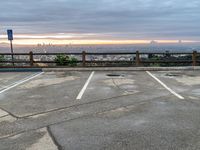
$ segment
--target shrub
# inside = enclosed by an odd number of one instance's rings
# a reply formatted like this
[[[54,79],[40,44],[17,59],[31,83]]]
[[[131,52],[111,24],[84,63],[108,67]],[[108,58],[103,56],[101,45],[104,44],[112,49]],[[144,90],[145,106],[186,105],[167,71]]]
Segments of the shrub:
[[[61,65],[61,66],[69,64],[68,63],[69,57],[65,55],[57,55],[55,59],[55,63],[56,61],[57,65]]]
[[[69,57],[69,65],[72,66],[77,66],[77,60],[78,62],[77,58],[73,57]]]
[[[76,66],[77,65],[77,61],[78,61],[75,57],[69,56],[63,54],[61,55],[57,55],[55,59],[56,64],[60,66]]]
[[[5,57],[2,55],[0,55],[0,64],[2,67],[1,61],[5,61]]]
[[[3,55],[0,55],[0,61],[4,61],[5,59]]]

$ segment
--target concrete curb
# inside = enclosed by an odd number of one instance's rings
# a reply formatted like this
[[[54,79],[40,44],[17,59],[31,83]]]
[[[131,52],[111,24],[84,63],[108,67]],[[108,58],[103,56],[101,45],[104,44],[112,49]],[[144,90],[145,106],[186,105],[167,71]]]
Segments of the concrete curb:
[[[56,71],[54,72],[71,71],[171,71],[190,70],[200,70],[200,66],[189,66],[185,67],[89,67],[71,68],[0,68],[0,72],[41,72],[41,71],[45,72],[49,72]]]
[[[40,68],[0,68],[0,72],[40,72],[43,70]]]
[[[49,72],[53,71],[57,72],[66,71],[163,71],[180,70],[200,70],[200,67],[197,67],[189,66],[187,67],[97,67],[81,68],[43,68],[42,70],[45,72]]]

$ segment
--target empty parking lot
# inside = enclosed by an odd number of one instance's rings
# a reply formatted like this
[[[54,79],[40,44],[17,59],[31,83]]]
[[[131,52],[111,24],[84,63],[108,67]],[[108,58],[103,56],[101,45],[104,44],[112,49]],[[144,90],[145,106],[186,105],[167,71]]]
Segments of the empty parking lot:
[[[86,150],[104,150],[120,150],[124,149],[131,150],[161,150],[166,150],[170,149],[179,150],[195,150],[200,149],[200,78],[200,70],[188,71],[183,71],[88,71],[32,72],[22,72],[14,73],[8,72],[0,73],[0,149],[5,150],[10,149],[14,150],[29,149],[34,150],[43,149],[51,150],[55,149]]]

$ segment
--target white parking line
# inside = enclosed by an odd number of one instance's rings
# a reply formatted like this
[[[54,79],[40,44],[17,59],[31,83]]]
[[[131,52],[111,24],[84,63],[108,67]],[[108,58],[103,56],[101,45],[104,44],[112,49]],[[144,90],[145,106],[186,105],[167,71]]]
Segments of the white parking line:
[[[28,81],[39,76],[45,72],[40,72],[42,73],[37,73],[27,77],[24,79],[16,82],[8,86],[6,86],[6,88],[0,91],[0,94],[9,90],[15,87]]]
[[[171,89],[161,81],[155,76],[150,72],[148,71],[146,71],[147,73],[148,74],[158,82],[171,93],[180,99],[184,99],[185,98]]]
[[[78,95],[76,99],[79,100],[81,99],[86,89],[90,82],[90,81],[92,78],[95,72],[93,71],[90,75],[88,79],[82,89]]]

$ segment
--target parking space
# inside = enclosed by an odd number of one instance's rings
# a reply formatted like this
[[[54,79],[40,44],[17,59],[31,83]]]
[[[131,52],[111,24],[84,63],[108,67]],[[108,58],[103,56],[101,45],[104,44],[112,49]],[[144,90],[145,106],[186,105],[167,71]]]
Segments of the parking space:
[[[64,72],[51,72],[49,73],[45,73],[17,86],[12,89],[1,94],[0,101],[0,105],[8,111],[15,115],[19,117],[23,117],[40,113],[67,106],[69,106],[75,103],[76,97],[81,89],[84,83],[87,78],[89,73],[87,72],[68,72],[70,73]]]
[[[200,71],[136,71],[70,71],[66,72],[48,72],[26,73],[0,73],[0,147],[7,149],[11,148],[6,144],[18,143],[23,147],[30,147],[38,146],[43,147],[49,143],[48,149],[110,149],[153,149],[200,149],[199,139],[200,107],[199,95],[200,87]],[[27,141],[23,141],[24,137],[27,137]],[[11,149],[23,149],[14,147]]]
[[[28,77],[34,74],[34,73],[29,72],[13,73],[9,72],[11,73],[1,72],[0,75],[0,91],[4,89],[9,86],[10,86],[15,83]]]
[[[164,82],[169,85],[172,89],[178,93],[179,93],[183,96],[188,99],[199,100],[200,98],[200,72],[198,71],[162,71],[158,72],[153,73]]]
[[[50,72],[48,73],[43,73],[41,76],[38,72],[36,75],[40,75],[33,78],[29,80],[24,83],[18,85],[9,90],[2,93],[0,99],[0,105],[5,109],[15,115],[19,117],[24,117],[58,109],[60,108],[74,106],[72,105],[80,104],[107,99],[116,98],[121,96],[130,95],[132,101],[141,101],[170,94],[169,92],[164,89],[154,80],[145,72],[133,72],[135,73],[127,72],[99,72],[94,74],[84,91],[82,91],[82,95],[80,99],[77,99],[78,96],[85,84],[91,72]],[[147,82],[143,83],[145,79]]]
[[[99,100],[103,99],[116,98],[122,96],[130,96],[132,101],[134,102],[135,101],[149,99],[166,95],[170,94],[164,89],[154,80],[145,72],[97,72],[92,79],[91,82],[83,96],[82,100],[90,100],[88,101]],[[146,80],[146,82],[143,81]]]

